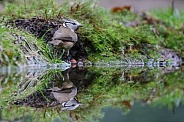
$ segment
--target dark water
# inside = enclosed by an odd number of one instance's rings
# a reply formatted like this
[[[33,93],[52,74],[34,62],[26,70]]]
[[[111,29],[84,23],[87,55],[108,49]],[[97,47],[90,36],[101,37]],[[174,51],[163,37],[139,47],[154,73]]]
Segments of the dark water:
[[[130,66],[94,66],[90,67],[76,67],[68,69],[39,68],[39,69],[31,68],[27,69],[7,68],[1,68],[0,73],[0,121],[49,121],[62,122],[68,121],[91,122],[95,121],[104,122],[180,122],[184,122],[184,96],[183,98],[184,90],[184,67],[152,67]]]
[[[122,109],[114,108],[106,108],[101,111],[104,112],[105,116],[99,121],[102,122],[108,122],[106,121],[113,122],[183,122],[184,118],[183,114],[184,110],[184,106],[181,105],[176,108],[171,109],[173,110],[167,110],[169,109],[165,106],[160,108],[161,107],[154,107],[150,105],[143,105],[140,102],[136,103],[135,103],[133,107],[131,109],[129,113],[125,115],[124,114],[121,110]]]

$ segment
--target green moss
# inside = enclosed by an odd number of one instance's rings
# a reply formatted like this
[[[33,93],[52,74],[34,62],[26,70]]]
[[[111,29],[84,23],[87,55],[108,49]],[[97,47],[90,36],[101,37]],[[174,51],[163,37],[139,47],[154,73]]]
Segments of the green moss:
[[[71,7],[68,3],[68,1],[60,5],[56,5],[52,0],[44,0],[40,1],[36,0],[26,0],[8,4],[6,8],[6,13],[3,14],[5,20],[20,18],[30,18],[34,16],[40,16],[46,19],[58,20],[62,17],[66,17],[76,19],[85,26],[77,31],[89,55],[89,60],[94,61],[109,61],[118,59],[122,59],[121,54],[122,49],[126,49],[126,47],[131,46],[135,48],[127,56],[131,58],[139,57],[139,53],[143,45],[148,51],[143,50],[143,53],[151,57],[156,57],[157,55],[152,47],[148,47],[147,44],[154,45],[158,45],[174,49],[182,54],[184,45],[183,26],[183,13],[179,13],[179,15],[171,15],[169,10],[164,12],[159,10],[151,16],[167,24],[159,24],[151,25],[143,23],[135,27],[127,27],[121,23],[125,22],[136,21],[142,21],[140,16],[134,14],[128,11],[124,11],[116,14],[113,14],[101,7],[96,6],[96,4],[92,2],[82,2],[76,3]],[[144,73],[143,69],[132,69],[129,71],[122,70],[122,67],[117,69],[108,67],[104,68],[94,67],[96,68],[90,68],[85,78],[90,84],[87,89],[82,89],[78,96],[79,101],[84,104],[81,108],[77,108],[75,111],[58,114],[60,110],[51,108],[36,110],[29,107],[20,107],[8,105],[8,101],[12,101],[17,98],[21,98],[33,93],[37,90],[41,90],[48,85],[48,82],[53,80],[54,73],[43,74],[38,81],[37,87],[27,88],[22,96],[13,97],[11,96],[17,89],[19,82],[13,82],[16,81],[20,81],[24,75],[20,74],[16,74],[9,79],[10,80],[4,79],[0,82],[4,89],[1,93],[2,99],[0,99],[0,106],[4,106],[3,111],[2,118],[13,120],[15,115],[18,119],[27,115],[32,115],[38,121],[52,121],[56,118],[63,120],[68,120],[68,114],[73,115],[73,119],[77,118],[80,121],[94,121],[98,118],[102,118],[103,116],[102,109],[107,106],[118,107],[127,113],[129,109],[122,101],[129,101],[129,102],[138,100],[152,102],[157,105],[173,107],[173,103],[177,105],[180,103],[184,104],[183,93],[183,83],[182,70],[175,73],[170,73],[170,77],[162,74],[160,69],[150,70],[150,69]],[[9,29],[1,24],[0,29],[0,64],[3,65],[10,65],[8,64],[18,65],[26,62],[23,55],[18,45],[13,44],[14,38],[10,33]],[[58,62],[57,58],[53,58],[52,49],[43,43],[43,39],[37,39],[32,35],[16,29],[11,30],[23,36],[41,48],[45,56],[49,59],[51,58],[53,62]],[[160,33],[158,37],[150,30],[154,27],[156,27]],[[154,89],[158,91],[154,94],[152,94]],[[123,77],[122,73],[123,71],[125,75]],[[11,109],[12,113],[8,113]],[[128,71],[129,75],[126,74]]]
[[[0,64],[1,66],[6,65],[6,66],[9,65],[20,65],[21,63],[25,63],[24,57],[19,48],[18,45],[13,44],[14,40],[15,41],[13,37],[8,28],[4,26],[1,23],[0,30]]]
[[[13,3],[7,4],[6,8],[6,12],[4,14],[4,19],[6,20],[18,18],[30,18],[34,16],[40,16],[48,20],[55,21],[60,19],[64,17],[75,19],[81,23],[82,23],[84,27],[79,29],[77,33],[79,34],[80,39],[83,43],[88,54],[88,58],[92,61],[98,61],[103,59],[110,60],[121,59],[121,53],[122,49],[125,49],[131,45],[134,49],[132,55],[134,55],[134,52],[139,53],[143,45],[151,44],[152,45],[158,45],[169,48],[173,49],[178,52],[182,55],[183,49],[184,36],[183,35],[183,22],[184,14],[177,9],[172,16],[170,8],[167,11],[159,10],[152,12],[148,15],[154,15],[153,18],[155,17],[157,20],[163,22],[155,25],[145,24],[141,16],[135,14],[129,11],[124,11],[113,14],[110,12],[99,6],[93,1],[77,1],[71,5],[69,1],[66,1],[61,4],[57,4],[52,0],[43,0],[39,1],[35,0],[29,1],[26,0],[22,1],[17,0],[17,2]],[[135,27],[126,27],[124,23],[130,22],[133,21],[138,21],[139,25]],[[152,47],[149,52],[150,56],[154,58],[155,51]],[[156,28],[160,33],[157,37],[152,30],[152,28]],[[53,52],[50,49],[45,47],[43,50],[47,52]]]
[[[103,108],[107,107],[117,107],[121,109],[125,114],[129,112],[133,105],[136,101],[143,101],[148,104],[153,103],[153,105],[163,107],[168,106],[168,108],[176,107],[180,104],[184,104],[183,93],[183,88],[184,88],[182,71],[179,70],[173,73],[166,74],[162,73],[164,69],[145,69],[141,67],[139,68],[133,67],[127,68],[119,67],[121,68],[97,67],[89,67],[87,73],[84,78],[86,80],[80,85],[82,86],[80,90],[77,95],[77,99],[84,104],[73,111],[66,111],[60,112],[61,108],[59,107],[44,107],[36,110],[36,109],[30,107],[20,106],[15,106],[7,103],[13,101],[19,98],[23,98],[37,91],[38,92],[44,90],[46,86],[46,88],[50,88],[48,83],[52,83],[58,81],[63,78],[61,70],[49,70],[41,72],[34,77],[27,78],[26,75],[29,72],[25,71],[21,73],[16,72],[15,74],[11,73],[8,77],[9,79],[6,78],[1,81],[1,85],[3,89],[1,93],[0,105],[3,112],[1,117],[5,119],[11,120],[22,117],[31,116],[33,120],[42,121],[53,121],[57,118],[64,121],[68,121],[68,114],[70,114],[72,120],[79,119],[77,120],[83,122],[90,121],[94,121],[103,117],[104,113],[101,112]],[[34,86],[29,85],[26,89],[16,96],[14,96],[15,92],[20,91],[19,86],[25,82],[25,84],[28,82],[33,82],[37,80],[37,84]],[[126,103],[130,103],[130,106],[126,104]],[[88,81],[88,84],[84,83]],[[83,83],[85,84],[83,89]]]
[[[168,10],[161,10],[163,9],[157,10],[155,10],[151,13],[149,14],[152,16],[156,19],[161,21],[164,24],[157,24],[156,26],[160,34],[163,38],[164,39],[161,43],[161,45],[168,48],[173,49],[178,52],[179,52],[181,56],[184,56],[183,51],[184,53],[184,12],[177,9],[176,8],[172,14],[172,12],[171,8],[166,9]]]

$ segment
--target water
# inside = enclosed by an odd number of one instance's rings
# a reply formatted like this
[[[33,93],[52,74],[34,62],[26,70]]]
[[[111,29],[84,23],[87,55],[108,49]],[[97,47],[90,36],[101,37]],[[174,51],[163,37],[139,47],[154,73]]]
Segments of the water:
[[[184,119],[183,113],[184,109],[184,106],[178,106],[177,108],[173,108],[173,110],[168,110],[168,108],[166,106],[162,107],[154,107],[150,105],[146,105],[139,102],[134,104],[129,113],[124,115],[124,113],[120,110],[122,109],[112,108],[106,108],[102,111],[106,114],[105,115],[100,121],[101,122],[105,122],[109,121],[114,122],[150,122],[182,122]]]
[[[40,67],[39,69],[31,68],[27,69],[9,68],[1,68],[0,73],[0,121],[46,121],[63,122],[67,121],[72,122],[72,121],[89,122],[97,121],[102,122],[146,122],[148,121],[153,122],[158,121],[165,122],[180,122],[184,121],[183,111],[184,113],[184,96],[183,98],[184,81],[183,66],[179,67],[153,67],[131,66],[101,66],[82,67],[75,67],[68,69],[64,69],[60,68],[56,69],[52,67],[49,69]]]

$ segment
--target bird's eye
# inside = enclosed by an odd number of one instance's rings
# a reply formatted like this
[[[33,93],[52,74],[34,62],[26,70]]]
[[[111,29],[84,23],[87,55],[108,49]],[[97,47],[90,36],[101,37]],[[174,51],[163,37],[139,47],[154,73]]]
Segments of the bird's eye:
[[[71,23],[74,25],[76,25],[76,23]]]

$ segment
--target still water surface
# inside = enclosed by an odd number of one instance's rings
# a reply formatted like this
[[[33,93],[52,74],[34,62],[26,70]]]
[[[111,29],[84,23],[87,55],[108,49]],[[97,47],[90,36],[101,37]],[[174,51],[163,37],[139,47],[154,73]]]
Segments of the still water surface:
[[[184,110],[184,106],[179,106],[173,110],[168,110],[167,106],[161,107],[154,107],[150,105],[143,105],[139,102],[137,103],[135,103],[133,107],[132,107],[130,112],[129,113],[124,115],[121,109],[113,108],[107,108],[103,109],[103,111],[105,115],[100,121],[101,122],[183,122],[184,118],[183,114]]]
[[[184,73],[183,75],[184,68],[183,66],[179,67],[160,67],[118,66],[114,67],[100,66],[94,66],[90,67],[78,67],[67,69],[49,69],[45,68],[33,69],[26,69],[22,70],[18,69],[0,69],[0,121],[52,121],[59,122],[68,121],[91,122],[95,121],[104,122],[140,122],[184,122],[183,112],[184,114]]]

